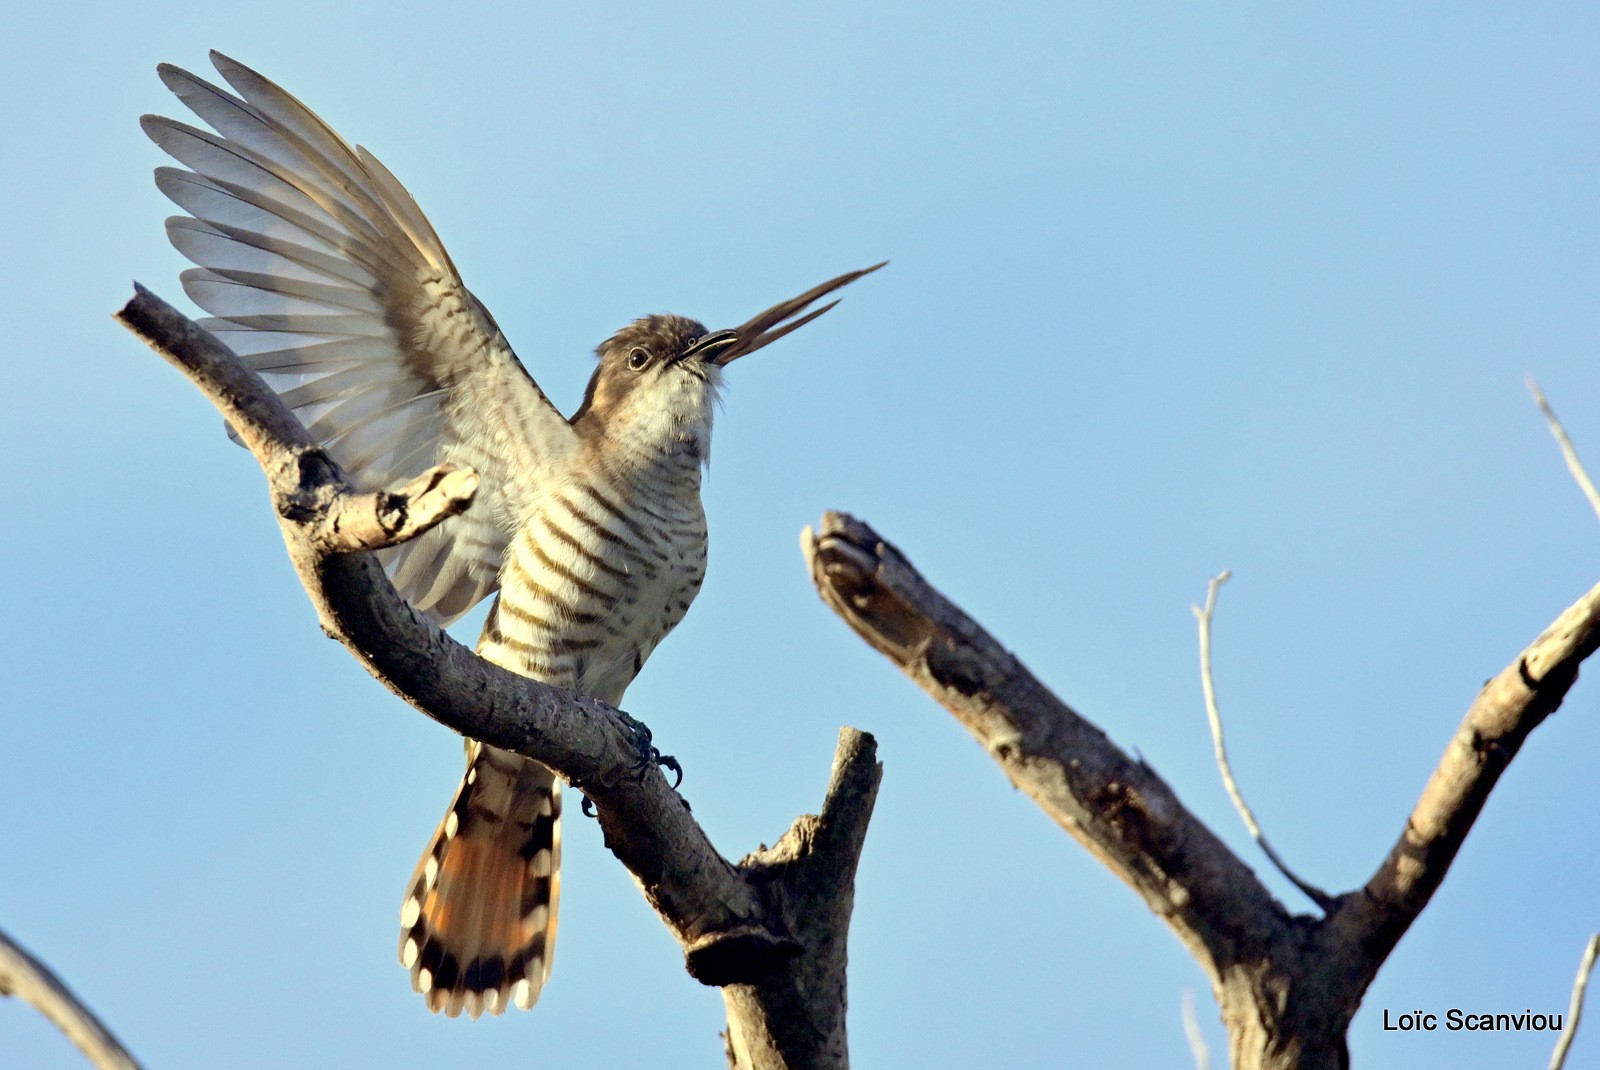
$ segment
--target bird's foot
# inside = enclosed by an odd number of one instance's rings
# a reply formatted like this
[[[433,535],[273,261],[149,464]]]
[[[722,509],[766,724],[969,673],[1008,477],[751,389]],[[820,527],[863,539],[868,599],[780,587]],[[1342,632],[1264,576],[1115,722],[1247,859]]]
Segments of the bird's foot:
[[[642,779],[652,766],[671,771],[675,775],[671,787],[675,791],[683,780],[683,768],[675,757],[661,754],[657,748],[650,746],[648,756],[630,766],[630,772],[638,779]],[[593,801],[586,793],[581,798],[580,811],[585,817],[596,818]]]
[[[676,775],[671,786],[675,791],[683,781],[683,768],[674,756],[662,754],[653,744],[653,735],[649,727],[619,709],[618,714],[630,736],[635,750],[636,760],[630,769],[636,779],[642,779],[651,767],[659,767]]]
[[[674,778],[671,786],[675,791],[683,781],[683,768],[675,757],[662,754],[653,744],[653,734],[649,727],[621,710],[616,710],[617,717],[634,753],[629,765],[629,772],[637,780],[642,780],[651,768],[656,767],[673,772]],[[596,816],[592,799],[584,793],[580,806],[581,813],[592,818]],[[582,790],[582,785],[574,784],[577,789]]]
[[[652,747],[652,759],[654,764],[662,769],[671,771],[675,776],[670,786],[675,792],[683,782],[684,773],[682,766],[674,756],[663,754]]]
[[[653,733],[648,726],[619,709],[616,713],[636,760],[630,766],[638,775],[642,775],[643,769],[653,763],[656,751],[653,745]]]

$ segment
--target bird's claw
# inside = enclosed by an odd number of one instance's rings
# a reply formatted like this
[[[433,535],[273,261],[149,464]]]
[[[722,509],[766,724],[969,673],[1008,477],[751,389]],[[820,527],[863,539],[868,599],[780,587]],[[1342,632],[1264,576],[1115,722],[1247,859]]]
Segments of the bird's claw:
[[[684,774],[682,766],[674,756],[661,754],[657,748],[649,746],[649,756],[630,766],[630,772],[638,779],[642,779],[652,766],[670,771],[675,775],[671,787],[675,791],[682,784]],[[586,817],[593,818],[597,816],[592,799],[586,793],[581,796],[580,812]]]
[[[653,735],[648,726],[619,710],[624,729],[630,734],[637,758],[630,769],[636,779],[642,779],[653,766],[673,772],[675,778],[671,786],[675,791],[683,781],[683,768],[674,756],[662,754],[653,744]]]
[[[634,760],[629,763],[629,771],[636,780],[642,780],[652,767],[656,767],[673,772],[674,778],[671,786],[674,791],[682,784],[684,775],[682,766],[674,756],[662,754],[652,743],[653,734],[647,725],[633,718],[624,711],[617,710],[617,717],[634,750]],[[584,816],[592,818],[597,816],[592,799],[584,793],[579,810]],[[582,790],[580,785],[572,785]]]
[[[676,775],[671,785],[672,789],[676,791],[683,781],[684,773],[681,765],[676,758],[670,755],[664,755],[652,747],[652,757],[655,765],[665,770],[669,770]]]

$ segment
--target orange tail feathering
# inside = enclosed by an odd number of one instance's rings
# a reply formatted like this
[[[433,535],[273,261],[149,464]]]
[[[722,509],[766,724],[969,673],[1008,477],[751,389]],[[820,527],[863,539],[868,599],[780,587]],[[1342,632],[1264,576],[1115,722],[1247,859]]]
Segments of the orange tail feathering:
[[[430,1010],[456,1017],[464,1010],[475,1020],[484,1012],[497,1015],[513,1003],[525,1009],[534,1005],[550,972],[557,924],[561,857],[559,785],[548,768],[510,752],[470,743],[467,773],[428,851],[422,856],[401,909],[400,962],[409,969],[414,989],[423,994]]]

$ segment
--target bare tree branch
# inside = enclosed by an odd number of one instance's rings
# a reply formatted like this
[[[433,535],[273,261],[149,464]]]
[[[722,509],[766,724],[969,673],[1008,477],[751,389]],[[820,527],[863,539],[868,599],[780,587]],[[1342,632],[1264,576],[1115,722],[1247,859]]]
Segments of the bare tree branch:
[[[1113,745],[1100,730],[1050,692],[1011,654],[923,579],[903,556],[865,524],[841,513],[827,513],[817,532],[806,531],[802,544],[821,597],[867,642],[887,656],[969,730],[1014,784],[1033,798],[1062,828],[1130,885],[1202,961],[1215,969],[1234,958],[1259,956],[1277,931],[1288,931],[1292,918],[1240,859],[1183,805],[1154,771]]]
[[[1526,382],[1539,408],[1546,418],[1551,431],[1559,446],[1568,469],[1598,516],[1600,516],[1600,494],[1577,454],[1576,449],[1536,381],[1529,376]]]
[[[1577,1032],[1584,1004],[1586,987],[1600,950],[1600,934],[1594,934],[1587,943],[1571,991],[1568,1010],[1561,1033],[1552,1054],[1548,1070],[1563,1070],[1567,1056]]]
[[[763,1065],[757,1055],[760,1051],[801,1047],[825,1053],[834,1065],[847,1066],[848,1050],[845,1015],[846,937],[854,899],[854,876],[882,774],[872,737],[848,728],[843,728],[821,815],[802,815],[773,847],[756,851],[739,864],[758,881],[775,881],[786,889],[786,905],[795,921],[795,937],[808,948],[808,957],[793,970],[772,973],[756,983],[724,986],[723,995],[729,1010],[729,1061],[734,1070]],[[831,993],[820,1004],[838,1011],[823,1018],[805,1012],[820,988]]]
[[[1182,996],[1181,1007],[1182,1020],[1186,1039],[1191,1051],[1196,1070],[1210,1070],[1211,1061],[1209,1048],[1206,1042],[1197,1018],[1195,997],[1192,989],[1185,988]]]
[[[15,996],[34,1007],[57,1027],[86,1057],[99,1070],[141,1070],[140,1065],[101,1021],[44,965],[0,931],[0,996]]]
[[[1335,907],[1336,900],[1321,889],[1303,880],[1283,861],[1268,841],[1238,787],[1227,756],[1222,723],[1215,692],[1211,652],[1211,628],[1218,590],[1232,575],[1226,570],[1209,581],[1205,607],[1191,606],[1198,623],[1202,689],[1217,763],[1226,790],[1251,836],[1280,873],[1326,913]]]
[[[773,980],[827,974],[827,963],[843,970],[843,958],[819,940],[812,917],[798,918],[791,905],[808,895],[800,880],[810,867],[796,864],[775,878],[768,868],[737,866],[724,859],[649,758],[649,731],[617,708],[509,672],[477,657],[401,600],[370,550],[410,539],[468,506],[478,485],[475,473],[444,465],[403,486],[359,494],[268,386],[221,342],[141,287],[135,297],[116,317],[184,373],[215,404],[259,461],[266,475],[289,555],[327,634],[341,642],[376,679],[429,717],[460,734],[540,761],[583,789],[595,803],[606,845],[623,863],[684,949],[687,970],[704,984],[753,986],[758,1006]],[[793,1029],[749,1066],[759,1069],[802,1066],[843,1067],[843,1055],[806,1045],[843,1032],[843,972],[827,984],[808,987],[810,1002],[788,1008],[820,1024],[809,1033]],[[860,845],[871,801],[856,810],[855,836],[805,843],[797,861],[826,845],[838,864]],[[824,914],[835,924],[848,924],[848,887],[840,887],[843,902]],[[872,753],[870,737],[855,735],[851,754]],[[730,1031],[759,1032],[762,1024],[730,1023]],[[828,936],[843,948],[843,929]]]
[[[859,520],[831,512],[801,541],[821,598],[864,640],[888,657],[975,736],[1009,779],[1136,892],[1190,949],[1210,977],[1230,1038],[1230,1061],[1235,1070],[1349,1070],[1345,1032],[1379,967],[1441,882],[1499,776],[1531,731],[1559,706],[1584,661],[1600,644],[1600,584],[1579,599],[1479,694],[1414,809],[1398,842],[1366,886],[1330,899],[1325,919],[1289,914],[1235,855],[1187,810],[1151,768],[1130,758],[1032,676],[1020,662],[926,581],[897,550]]]
[[[1577,677],[1580,664],[1600,646],[1600,587],[1599,583],[1565,611],[1518,658],[1483,687],[1445,751],[1389,853],[1359,894],[1346,896],[1327,922],[1343,952],[1340,964],[1367,983],[1438,888],[1497,781],[1534,728],[1558,708]]]

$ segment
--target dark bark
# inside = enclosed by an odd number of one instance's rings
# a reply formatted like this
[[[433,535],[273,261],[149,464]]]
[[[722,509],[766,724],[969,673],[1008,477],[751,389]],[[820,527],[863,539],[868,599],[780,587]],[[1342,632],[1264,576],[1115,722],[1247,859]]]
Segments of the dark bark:
[[[1345,1033],[1377,971],[1442,881],[1495,784],[1530,732],[1559,707],[1584,661],[1600,644],[1600,584],[1584,595],[1479,693],[1389,854],[1365,886],[1332,897],[1325,917],[1291,913],[1266,890],[1249,867],[1188,810],[1154,770],[1127,755],[1035,678],[1014,656],[924,579],[899,551],[862,522],[832,512],[804,540],[812,577],[823,599],[861,638],[885,655],[972,733],[1009,779],[1134,891],[1174,931],[1207,972],[1230,1036],[1233,1067],[1320,1070],[1348,1067]]]

